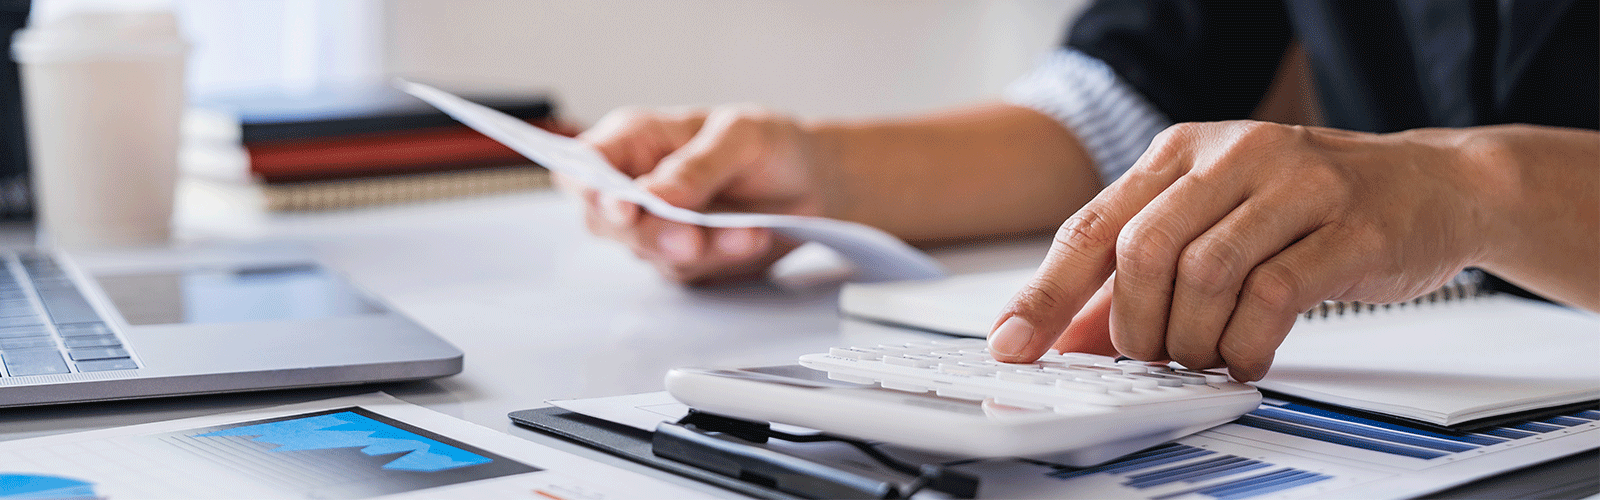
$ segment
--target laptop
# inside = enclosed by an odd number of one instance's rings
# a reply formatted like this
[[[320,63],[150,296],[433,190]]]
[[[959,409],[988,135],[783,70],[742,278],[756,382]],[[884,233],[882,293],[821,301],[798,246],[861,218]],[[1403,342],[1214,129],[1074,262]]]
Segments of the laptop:
[[[6,407],[428,379],[461,372],[463,352],[323,265],[292,248],[260,248],[79,252],[48,251],[23,245],[0,250],[0,407]],[[0,235],[15,241],[32,239],[30,223],[0,230]]]

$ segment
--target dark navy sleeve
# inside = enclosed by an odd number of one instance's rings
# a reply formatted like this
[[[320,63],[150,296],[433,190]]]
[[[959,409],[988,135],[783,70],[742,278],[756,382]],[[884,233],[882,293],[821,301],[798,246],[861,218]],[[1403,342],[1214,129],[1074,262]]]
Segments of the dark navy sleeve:
[[[1072,28],[1064,44],[1105,62],[1174,122],[1226,120],[1248,118],[1267,91],[1293,35],[1284,7],[1276,1],[1242,0],[1098,0],[1082,14]]]

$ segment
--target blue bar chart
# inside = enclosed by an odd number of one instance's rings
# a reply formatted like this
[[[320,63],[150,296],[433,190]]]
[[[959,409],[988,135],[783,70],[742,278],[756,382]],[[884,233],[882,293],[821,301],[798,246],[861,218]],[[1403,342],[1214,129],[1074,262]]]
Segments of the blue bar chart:
[[[1427,473],[1430,469],[1468,466],[1491,467],[1496,453],[1569,436],[1600,440],[1600,411],[1590,409],[1466,433],[1443,433],[1290,402],[1268,399],[1256,410],[1227,425],[1094,467],[1078,468],[1034,462],[1048,469],[1043,475],[1063,483],[1066,498],[1143,498],[1153,500],[1205,499],[1228,500],[1311,497],[1407,474]]]

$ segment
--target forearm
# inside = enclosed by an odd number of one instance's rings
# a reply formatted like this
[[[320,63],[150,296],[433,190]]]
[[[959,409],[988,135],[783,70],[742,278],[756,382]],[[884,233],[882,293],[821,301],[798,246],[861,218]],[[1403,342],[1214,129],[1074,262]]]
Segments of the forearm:
[[[1053,119],[1028,109],[1005,104],[988,104],[906,119],[863,122],[817,122],[806,125],[816,139],[827,215],[877,226],[908,240],[922,242],[1049,230],[1056,226],[1100,190],[1101,182],[1090,158],[1073,135]]]
[[[1593,131],[1519,125],[1471,128],[1462,139],[1462,150],[1484,175],[1479,178],[1487,182],[1487,206],[1499,213],[1490,216],[1481,266],[1496,275],[1553,300],[1600,312],[1600,133]]]

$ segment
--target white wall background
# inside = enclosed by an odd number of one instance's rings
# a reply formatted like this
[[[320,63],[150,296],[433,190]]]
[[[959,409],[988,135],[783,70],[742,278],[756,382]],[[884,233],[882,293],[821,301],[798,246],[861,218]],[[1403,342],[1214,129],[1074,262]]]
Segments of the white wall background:
[[[587,125],[620,104],[655,106],[752,101],[803,116],[851,117],[910,113],[998,96],[1001,90],[1059,42],[1070,19],[1085,5],[1083,0],[557,0],[389,0],[383,5],[384,72],[460,90],[552,92],[567,117]]]

